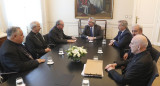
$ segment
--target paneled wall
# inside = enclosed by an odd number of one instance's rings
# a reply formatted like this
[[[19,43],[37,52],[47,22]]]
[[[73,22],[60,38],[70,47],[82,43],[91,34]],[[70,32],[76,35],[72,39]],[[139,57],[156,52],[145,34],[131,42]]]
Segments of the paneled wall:
[[[77,36],[78,36],[78,19],[75,19],[75,0],[48,0],[47,3],[48,4],[47,7],[48,13],[47,11],[48,15],[48,27],[47,31],[44,32],[47,33],[55,24],[55,23],[58,19],[62,19],[63,20],[65,24],[64,25],[64,33],[68,35]],[[117,24],[118,24],[118,20],[124,19],[128,21],[129,25],[129,29],[131,27],[133,10],[133,0],[114,0],[114,8],[113,19],[107,19],[108,24],[107,27],[107,38],[109,38],[110,39],[115,37],[118,31]]]

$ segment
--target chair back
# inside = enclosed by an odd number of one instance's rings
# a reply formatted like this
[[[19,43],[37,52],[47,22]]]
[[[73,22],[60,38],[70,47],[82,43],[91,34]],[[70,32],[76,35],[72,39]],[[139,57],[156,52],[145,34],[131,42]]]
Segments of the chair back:
[[[48,34],[44,35],[43,36],[45,41],[47,45],[48,43],[49,45],[49,39]]]
[[[157,62],[153,61],[153,72],[150,80],[149,81],[147,86],[152,86],[153,81],[157,78],[156,77],[160,76],[159,75],[156,63]]]
[[[160,56],[160,52],[154,48],[152,48],[152,50],[150,52],[153,59],[153,61],[154,59],[156,63],[157,62]]]

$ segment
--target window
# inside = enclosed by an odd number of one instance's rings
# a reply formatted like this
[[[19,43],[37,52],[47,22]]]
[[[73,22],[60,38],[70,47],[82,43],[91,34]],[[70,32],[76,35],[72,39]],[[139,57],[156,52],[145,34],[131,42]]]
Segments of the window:
[[[42,19],[41,6],[41,0],[3,0],[4,4],[5,12],[8,26],[18,26],[22,28],[20,29],[22,29],[25,36],[27,35],[27,31],[29,27],[28,27],[31,22],[37,20],[35,21],[40,21],[38,22],[42,23]]]

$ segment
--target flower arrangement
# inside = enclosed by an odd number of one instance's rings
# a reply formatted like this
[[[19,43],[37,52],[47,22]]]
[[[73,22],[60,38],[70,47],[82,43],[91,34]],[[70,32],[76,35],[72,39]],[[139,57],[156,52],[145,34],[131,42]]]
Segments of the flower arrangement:
[[[66,51],[69,59],[72,59],[74,61],[80,61],[81,57],[87,54],[86,48],[85,50],[82,45],[82,47],[72,46],[74,47],[71,47]]]

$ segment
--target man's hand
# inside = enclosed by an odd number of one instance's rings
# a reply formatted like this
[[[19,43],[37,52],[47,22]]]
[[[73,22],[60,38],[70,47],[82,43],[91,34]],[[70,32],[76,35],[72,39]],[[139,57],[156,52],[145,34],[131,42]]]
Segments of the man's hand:
[[[105,70],[111,71],[109,70],[116,69],[114,68],[118,65],[115,63],[111,64],[108,64],[105,68]]]
[[[73,43],[77,41],[75,40],[67,40],[67,42]]]
[[[72,39],[77,40],[76,38],[72,36]]]
[[[46,48],[45,51],[46,52],[50,52],[52,50],[50,48]]]
[[[45,59],[35,59],[39,62],[37,63],[41,63],[45,62]]]
[[[110,40],[110,43],[108,45],[112,46],[115,40]]]
[[[93,40],[97,38],[95,37],[88,37],[88,39],[92,41]]]
[[[125,53],[123,57],[124,60],[127,60],[128,56],[128,53]]]

